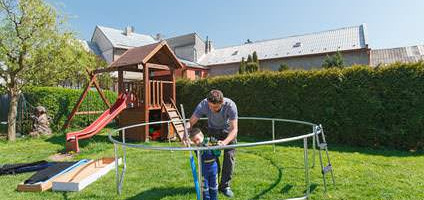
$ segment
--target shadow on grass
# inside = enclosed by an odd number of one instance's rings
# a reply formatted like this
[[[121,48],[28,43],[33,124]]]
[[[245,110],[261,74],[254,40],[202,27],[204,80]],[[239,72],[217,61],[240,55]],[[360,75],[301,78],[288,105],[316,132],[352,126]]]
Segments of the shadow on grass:
[[[249,199],[253,200],[257,200],[261,198],[264,195],[273,189],[281,182],[283,173],[283,169],[275,163],[272,159],[265,157],[258,153],[253,151],[246,151],[246,153],[250,153],[262,158],[265,160],[266,160],[271,163],[271,165],[277,169],[278,171],[278,175],[276,179],[270,186],[259,193],[252,198]]]
[[[391,157],[391,156],[395,157],[399,157],[420,156],[424,155],[424,151],[420,151],[412,152],[406,150],[402,150],[386,148],[380,148],[376,149],[368,147],[360,147],[352,146],[337,144],[332,144],[331,141],[328,146],[329,151],[333,151],[349,153],[358,153],[370,155],[377,155]],[[241,142],[250,142],[248,143],[266,141],[271,140],[271,138],[255,138],[243,136],[238,136],[238,141]],[[294,142],[282,143],[276,144],[276,146],[287,147],[294,147],[303,148],[303,141],[292,141]],[[310,149],[312,149],[312,138],[308,138],[308,144]]]
[[[89,143],[106,144],[112,144],[109,140],[107,135],[94,135],[93,137],[86,139],[79,140],[79,145],[80,149],[81,149],[89,145]],[[65,138],[65,134],[57,134],[47,139],[46,140],[46,141],[51,143],[63,146],[63,149],[60,150],[61,154],[65,152],[65,145],[66,141]]]
[[[140,193],[135,196],[126,199],[129,200],[141,200],[145,199],[152,200],[160,200],[166,197],[171,196],[184,195],[195,192],[193,188],[189,187],[166,187],[162,187],[158,188],[153,188],[146,191]]]

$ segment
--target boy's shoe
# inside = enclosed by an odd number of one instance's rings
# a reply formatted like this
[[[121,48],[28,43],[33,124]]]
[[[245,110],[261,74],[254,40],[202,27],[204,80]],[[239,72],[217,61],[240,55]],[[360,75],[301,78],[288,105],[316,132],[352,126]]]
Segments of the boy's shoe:
[[[225,195],[225,196],[230,198],[234,197],[234,193],[232,191],[230,187],[225,187],[227,188],[220,189],[220,192]]]

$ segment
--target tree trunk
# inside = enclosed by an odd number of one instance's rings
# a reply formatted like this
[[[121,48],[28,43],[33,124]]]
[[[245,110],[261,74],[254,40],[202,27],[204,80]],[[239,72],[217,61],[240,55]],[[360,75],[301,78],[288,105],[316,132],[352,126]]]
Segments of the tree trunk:
[[[11,141],[15,141],[16,139],[16,121],[18,102],[19,98],[19,94],[18,90],[14,89],[12,89],[10,93],[9,91],[10,98],[10,102],[8,116],[8,140]]]

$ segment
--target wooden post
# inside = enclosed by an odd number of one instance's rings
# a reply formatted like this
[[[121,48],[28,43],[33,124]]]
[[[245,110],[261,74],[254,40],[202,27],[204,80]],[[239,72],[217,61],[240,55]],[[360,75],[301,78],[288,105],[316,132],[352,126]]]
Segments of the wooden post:
[[[96,75],[91,75],[95,78],[94,79],[93,83],[99,93],[99,94],[103,101],[108,107],[109,109],[111,106],[111,104],[110,103],[105,96],[98,83],[97,84],[97,80],[95,76]]]
[[[121,71],[118,71],[118,96],[124,93],[125,93],[124,82],[124,76],[123,71],[119,70]]]
[[[63,127],[63,129],[65,129],[69,127],[71,121],[75,115],[75,114],[78,110],[82,103],[82,102],[87,95],[90,87],[94,80],[94,77],[91,77],[90,81],[89,81],[80,97],[77,102],[72,111],[71,110],[71,114],[69,115],[67,120]]]
[[[165,103],[164,101],[163,94],[163,81],[161,81],[160,84],[160,98],[161,104],[162,102]]]
[[[144,107],[145,111],[145,122],[149,122],[149,114],[150,96],[150,82],[149,69],[148,64],[145,64],[144,68],[143,66],[143,79],[144,83],[145,99]],[[147,125],[146,124],[145,129],[144,141],[148,141],[149,130],[149,126]]]
[[[156,91],[157,93],[156,88],[157,90],[156,85],[156,81],[152,81],[152,86],[153,92],[152,90],[153,101],[153,103],[154,101],[153,106],[156,107],[157,101],[156,102],[157,98],[156,93],[157,95]]]
[[[158,105],[159,107],[160,105],[161,98],[160,95],[160,82],[158,81],[156,81],[156,99],[157,97],[156,101]]]
[[[175,70],[173,69],[171,70],[172,82],[172,97],[174,101],[175,103],[176,101],[176,81]]]

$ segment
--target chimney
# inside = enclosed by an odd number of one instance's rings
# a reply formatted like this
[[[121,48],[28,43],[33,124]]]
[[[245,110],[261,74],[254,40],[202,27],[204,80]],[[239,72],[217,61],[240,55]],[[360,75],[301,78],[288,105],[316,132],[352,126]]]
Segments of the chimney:
[[[213,49],[212,42],[210,39],[208,42],[208,52],[211,52]]]
[[[157,33],[155,37],[156,40],[158,41],[162,40],[162,35],[159,33]]]
[[[134,33],[134,29],[135,30],[133,26],[127,26],[124,30],[124,35],[129,36],[133,33]]]
[[[206,37],[205,46],[205,54],[206,54],[212,51],[213,50],[212,45],[212,41],[209,40],[208,36]]]

